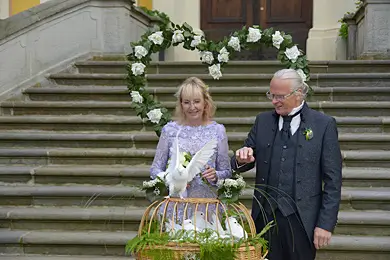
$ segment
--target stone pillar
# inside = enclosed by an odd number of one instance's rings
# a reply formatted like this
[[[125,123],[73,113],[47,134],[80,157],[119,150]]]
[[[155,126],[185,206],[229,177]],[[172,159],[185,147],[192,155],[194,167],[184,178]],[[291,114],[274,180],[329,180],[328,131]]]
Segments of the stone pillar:
[[[347,59],[350,60],[355,60],[357,57],[357,25],[355,19],[348,17],[350,18],[346,19],[345,20],[348,25],[348,37],[347,42],[348,40],[347,47]]]
[[[9,0],[0,0],[0,19],[5,19],[9,17]]]
[[[200,13],[200,0],[153,0],[153,9],[158,10],[167,14],[171,19],[175,23],[180,25],[186,22],[193,27],[194,31],[200,31],[201,20]],[[180,46],[172,47],[167,50],[165,54],[165,61],[200,61],[199,54],[195,51],[189,51],[184,49]]]
[[[346,40],[341,39],[338,35],[339,33],[340,23],[337,21],[342,18],[346,12],[351,12],[356,11],[355,0],[313,0],[313,27],[309,32],[307,43],[307,56],[309,60],[335,60],[339,57],[337,53],[343,48],[346,53]],[[345,54],[340,56],[347,56]]]

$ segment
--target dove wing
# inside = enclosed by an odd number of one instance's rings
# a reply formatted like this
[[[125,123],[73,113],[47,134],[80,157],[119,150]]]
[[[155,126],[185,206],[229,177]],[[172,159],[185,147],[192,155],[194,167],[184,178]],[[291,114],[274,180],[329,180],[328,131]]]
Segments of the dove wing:
[[[187,169],[188,173],[188,182],[192,181],[192,180],[196,175],[200,173],[202,168],[205,166],[210,159],[214,153],[214,149],[216,148],[217,144],[217,140],[213,139],[204,145],[194,156],[191,160],[186,169]]]
[[[179,150],[178,137],[180,130],[177,133],[172,145],[172,148],[171,161],[168,167],[167,171],[170,175],[171,174],[179,167],[180,159],[180,154]]]

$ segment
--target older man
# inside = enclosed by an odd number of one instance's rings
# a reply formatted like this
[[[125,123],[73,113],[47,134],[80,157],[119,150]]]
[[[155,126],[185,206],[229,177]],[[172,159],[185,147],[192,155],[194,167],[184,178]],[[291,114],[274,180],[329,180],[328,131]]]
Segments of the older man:
[[[275,110],[259,114],[242,148],[237,150],[231,161],[232,168],[239,172],[244,172],[250,170],[256,165],[256,186],[252,208],[252,215],[258,232],[263,228],[264,224],[274,219],[277,225],[269,232],[270,247],[269,259],[274,260],[281,259],[285,260],[294,259],[298,260],[315,259],[316,250],[328,244],[333,230],[336,224],[341,196],[342,160],[338,139],[338,133],[335,120],[331,117],[309,108],[304,100],[308,87],[294,69],[284,69],[275,73],[270,85],[270,89],[266,95],[272,102]]]

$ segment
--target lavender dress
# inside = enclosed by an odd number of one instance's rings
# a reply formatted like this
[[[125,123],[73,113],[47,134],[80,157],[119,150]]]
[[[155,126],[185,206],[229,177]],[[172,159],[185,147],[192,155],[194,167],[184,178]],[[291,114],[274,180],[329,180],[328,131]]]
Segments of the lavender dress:
[[[192,156],[203,147],[206,143],[212,139],[218,140],[217,149],[208,164],[210,167],[215,168],[218,179],[223,179],[231,177],[231,172],[230,159],[228,153],[229,149],[226,131],[224,126],[213,121],[209,125],[201,126],[188,126],[180,125],[176,122],[170,122],[163,127],[152,166],[151,167],[151,176],[153,179],[161,172],[165,171],[168,160],[171,156],[171,146],[180,127],[181,131],[178,136],[180,152],[189,152]],[[207,184],[203,183],[200,176],[196,176],[189,184],[186,196],[193,198],[216,198],[215,190],[214,193]],[[179,219],[183,213],[183,208],[179,207]],[[168,209],[169,215],[172,213],[172,209]],[[192,214],[187,211],[187,216]]]

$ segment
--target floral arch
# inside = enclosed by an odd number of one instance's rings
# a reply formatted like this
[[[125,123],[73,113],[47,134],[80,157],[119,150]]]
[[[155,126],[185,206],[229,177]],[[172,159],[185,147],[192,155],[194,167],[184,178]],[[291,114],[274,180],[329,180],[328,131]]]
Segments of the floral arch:
[[[310,73],[306,57],[303,53],[293,42],[291,36],[280,31],[276,31],[272,28],[261,30],[259,26],[245,27],[219,42],[207,41],[203,35],[196,34],[191,26],[185,23],[181,26],[173,23],[165,13],[143,9],[148,15],[159,18],[155,26],[142,35],[140,41],[130,43],[134,51],[127,56],[129,63],[127,68],[128,72],[128,86],[132,99],[132,104],[136,111],[138,116],[149,121],[154,127],[155,132],[160,135],[162,127],[171,120],[171,113],[165,108],[149,94],[146,88],[146,70],[151,61],[151,54],[159,52],[168,48],[172,45],[175,46],[182,44],[185,49],[199,51],[202,63],[208,66],[209,73],[212,78],[216,80],[222,77],[223,68],[234,54],[242,50],[259,48],[262,45],[268,47],[272,46],[278,49],[278,53],[277,57],[285,67],[295,69],[304,81],[309,81]]]

